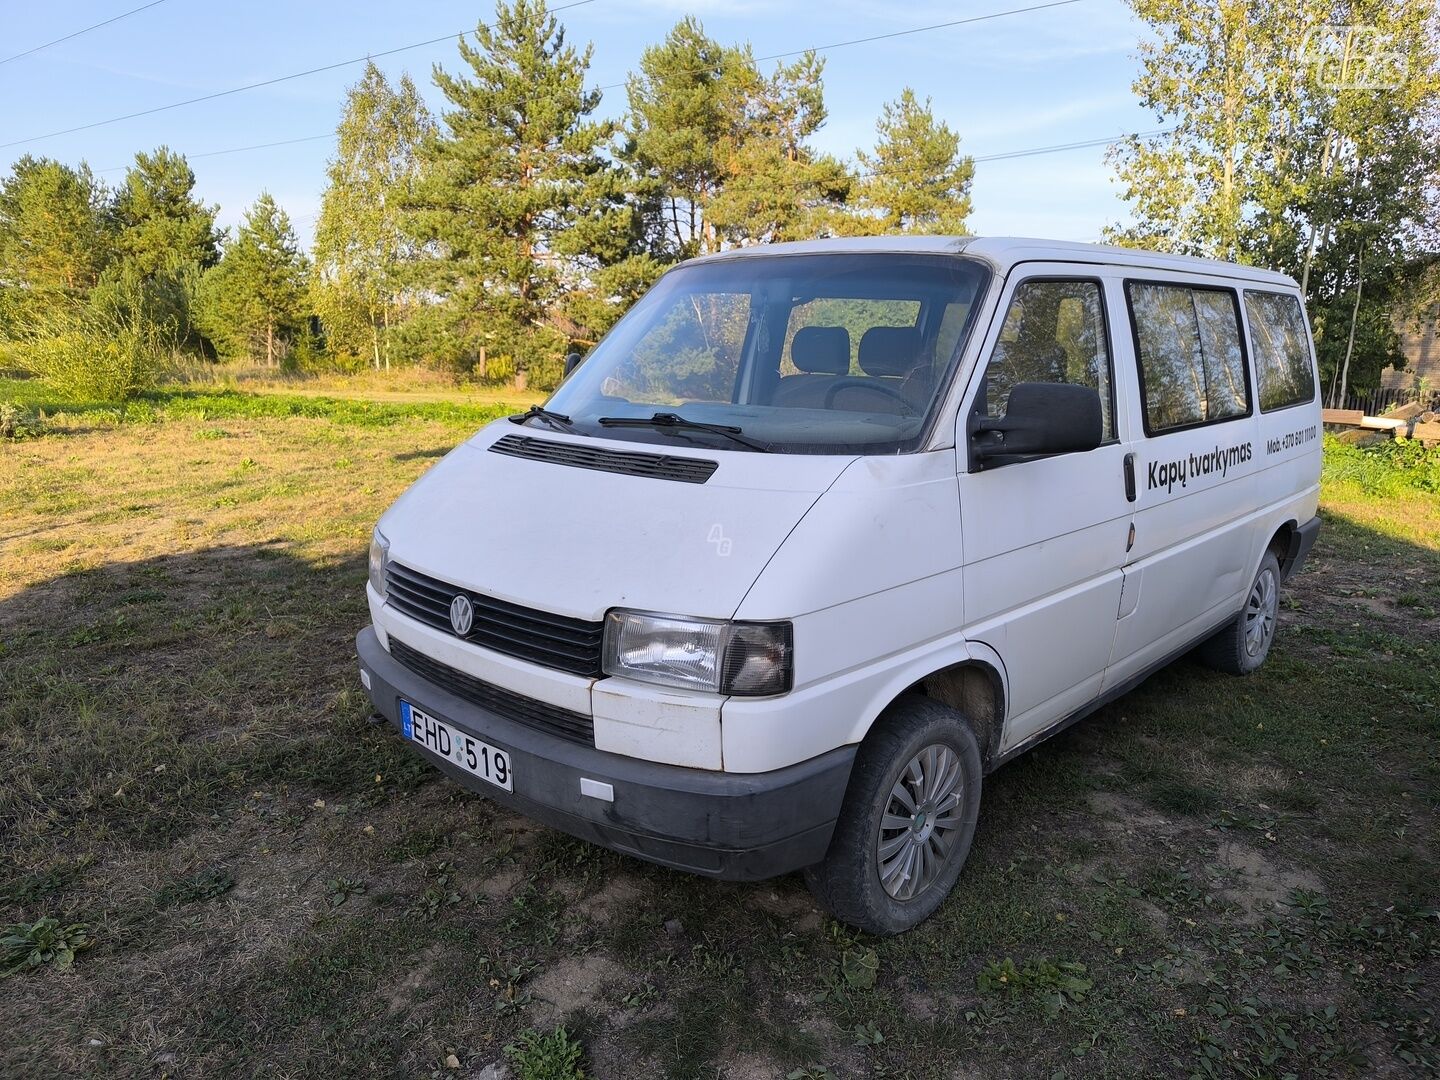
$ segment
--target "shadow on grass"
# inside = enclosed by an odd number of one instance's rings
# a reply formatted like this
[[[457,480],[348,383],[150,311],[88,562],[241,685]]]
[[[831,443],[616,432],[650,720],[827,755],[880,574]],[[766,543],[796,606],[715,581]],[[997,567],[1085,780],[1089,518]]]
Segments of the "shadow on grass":
[[[40,583],[0,602],[0,747],[11,770],[0,792],[0,920],[57,916],[98,925],[100,943],[65,980],[41,971],[0,985],[0,1008],[26,1036],[0,1052],[0,1071],[152,1075],[157,1042],[181,1070],[214,1075],[425,1075],[456,1053],[468,1071],[486,1067],[523,1028],[564,1022],[583,1033],[594,1076],[700,1076],[742,1065],[769,1076],[822,1064],[832,1073],[1173,1074],[1219,1059],[1251,1074],[1343,1075],[1436,1057],[1422,1001],[1433,992],[1436,934],[1417,909],[1434,900],[1440,682],[1433,622],[1376,618],[1371,606],[1405,592],[1430,598],[1440,581],[1437,553],[1350,523],[1326,529],[1308,570],[1293,581],[1275,653],[1256,677],[1229,679],[1185,661],[988,779],[979,838],[956,893],[930,922],[899,939],[868,940],[822,918],[795,876],[756,885],[718,884],[626,859],[527,823],[447,783],[367,719],[350,643],[365,619],[363,557],[305,560],[283,545],[234,546],[105,566]],[[1265,873],[1312,876],[1318,887],[1243,907],[1224,860],[1237,850]],[[1027,982],[1011,991],[981,991],[978,976],[1011,958]],[[846,980],[846,957],[874,950],[880,967],[874,988]],[[228,845],[227,878],[193,862],[203,845]],[[1083,992],[1053,972],[1052,964],[1083,965]],[[106,1033],[107,1047],[87,1050],[89,1031]]]
[[[316,563],[300,558],[279,544],[217,548],[106,566],[54,578],[0,602],[0,750],[11,764],[0,802],[7,867],[29,863],[59,845],[86,850],[114,842],[166,845],[261,782],[305,783],[322,790],[342,789],[371,775],[376,739],[368,734],[353,672],[351,636],[365,620],[363,558]]]

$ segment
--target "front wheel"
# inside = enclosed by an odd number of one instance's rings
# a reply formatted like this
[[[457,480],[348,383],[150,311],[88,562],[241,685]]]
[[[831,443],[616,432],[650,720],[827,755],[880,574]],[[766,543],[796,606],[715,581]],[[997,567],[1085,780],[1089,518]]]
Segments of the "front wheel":
[[[1257,670],[1268,656],[1277,628],[1281,572],[1278,561],[1273,551],[1267,551],[1254,578],[1244,606],[1236,619],[1199,647],[1197,654],[1200,660],[1208,666],[1228,674],[1245,675]]]
[[[806,870],[806,881],[818,902],[838,920],[873,934],[891,935],[912,928],[933,913],[954,886],[969,853],[976,826],[981,793],[982,767],[978,744],[968,722],[959,713],[922,696],[904,696],[887,710],[860,748],[825,861]]]

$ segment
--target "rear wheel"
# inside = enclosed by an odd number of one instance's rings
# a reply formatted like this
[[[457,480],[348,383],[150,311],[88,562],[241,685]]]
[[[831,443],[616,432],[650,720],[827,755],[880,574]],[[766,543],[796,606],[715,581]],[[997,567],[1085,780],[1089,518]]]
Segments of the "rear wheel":
[[[959,713],[922,696],[905,696],[890,707],[859,750],[836,829],[824,862],[806,870],[807,883],[820,904],[840,921],[874,934],[894,934],[911,928],[932,914],[951,890],[967,858],[974,835],[980,800],[982,767],[978,745],[970,726]]]
[[[1196,655],[1208,666],[1229,674],[1244,675],[1258,669],[1268,656],[1278,624],[1280,566],[1273,551],[1267,551],[1253,581],[1244,606],[1234,621],[1200,646]]]

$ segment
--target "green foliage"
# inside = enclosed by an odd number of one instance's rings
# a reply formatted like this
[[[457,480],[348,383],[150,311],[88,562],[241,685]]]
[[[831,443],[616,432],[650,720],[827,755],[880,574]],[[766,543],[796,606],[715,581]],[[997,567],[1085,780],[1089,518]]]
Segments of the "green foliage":
[[[1092,987],[1092,980],[1085,978],[1086,965],[1075,962],[1054,962],[1044,958],[1028,962],[1018,968],[1010,957],[1000,961],[989,961],[977,976],[977,988],[981,994],[1002,996],[1006,998],[1038,1000],[1047,1016],[1057,1016],[1060,1012],[1081,1002]]]
[[[584,1051],[582,1045],[563,1027],[556,1027],[553,1031],[543,1034],[531,1029],[522,1032],[515,1042],[506,1046],[505,1054],[514,1069],[517,1080],[584,1080],[586,1074],[583,1067]]]
[[[288,216],[267,192],[262,194],[240,224],[236,240],[226,248],[223,259],[201,279],[195,313],[197,323],[226,357],[263,357],[268,365],[276,365],[304,329],[307,261],[300,251]]]
[[[679,259],[714,250],[718,242],[714,230],[705,225],[704,211],[726,181],[718,147],[732,132],[735,101],[753,64],[740,48],[725,47],[706,35],[699,20],[689,15],[673,27],[661,44],[650,46],[642,52],[638,72],[628,79],[627,158],[638,174],[642,197],[648,197],[649,237],[652,249],[663,258]]]
[[[879,965],[879,957],[874,949],[847,949],[841,956],[841,973],[847,985],[859,989],[867,989],[874,986],[878,975]]]
[[[174,273],[185,267],[207,268],[219,260],[219,235],[214,225],[219,206],[206,206],[194,197],[195,175],[184,157],[162,146],[152,153],[138,153],[121,186],[114,195],[113,216],[117,231],[115,242],[116,256],[143,278]]]
[[[860,1047],[867,1047],[878,1046],[886,1042],[883,1033],[877,1025],[872,1022],[857,1024],[853,1030],[854,1038],[854,1045]]]
[[[583,287],[587,272],[621,261],[630,253],[630,238],[638,236],[639,220],[627,199],[627,177],[604,153],[616,125],[592,119],[601,95],[585,87],[591,50],[577,51],[541,1],[500,2],[493,23],[476,27],[474,46],[462,39],[460,53],[469,71],[461,75],[436,68],[435,81],[451,107],[442,117],[446,133],[427,139],[420,151],[421,173],[405,221],[406,229],[430,256],[415,265],[414,288],[444,298],[426,306],[407,327],[406,342],[412,355],[491,379],[490,356],[509,357],[519,372],[535,373],[537,385],[554,385],[571,329],[547,322],[569,294]]]
[[[770,77],[761,75],[747,51],[738,93],[729,102],[729,132],[716,148],[724,183],[707,204],[708,221],[724,242],[734,245],[807,239],[830,231],[832,220],[850,196],[853,181],[848,169],[838,159],[814,150],[809,141],[827,119],[822,82],[824,59],[809,51],[790,64],[778,64]]]
[[[1130,6],[1152,34],[1141,46],[1141,72],[1133,86],[1142,103],[1168,129],[1166,134],[1130,137],[1111,154],[1136,224],[1106,231],[1115,242],[1275,267],[1296,276],[1306,291],[1325,385],[1376,386],[1382,366],[1401,360],[1390,314],[1407,287],[1406,267],[1427,244],[1433,224],[1435,130],[1440,120],[1440,43],[1434,6],[1429,0],[1352,0],[1337,7],[1322,0],[1291,0],[1279,6],[1248,0],[1224,4],[1181,5],[1165,0],[1130,0]],[[1339,87],[1314,59],[1315,40],[1303,32],[1336,24],[1363,25],[1406,60],[1399,84],[1381,89]]]
[[[103,421],[141,423],[188,419],[276,418],[297,417],[324,419],[344,426],[385,427],[411,418],[478,427],[494,419],[517,412],[519,407],[502,404],[472,404],[457,402],[378,403],[353,399],[230,391],[197,391],[178,389],[159,389],[142,393],[117,410],[113,401],[90,396],[73,396],[55,393],[48,385],[28,381],[8,381],[0,384],[3,394],[25,406]]]
[[[864,213],[853,218],[846,231],[962,235],[969,233],[966,222],[972,208],[970,192],[974,174],[974,160],[959,153],[960,136],[934,115],[929,98],[922,105],[908,86],[897,101],[886,103],[876,127],[878,138],[873,156],[860,151],[856,156],[865,175],[859,184],[859,207]]]
[[[161,899],[168,903],[195,903],[217,898],[230,891],[236,883],[234,877],[227,871],[221,868],[211,868],[193,874],[173,882],[162,891]]]
[[[173,338],[171,330],[152,321],[145,310],[148,302],[142,287],[120,283],[113,290],[92,297],[89,302],[71,302],[34,317],[16,358],[22,367],[47,382],[60,396],[83,401],[123,402],[152,387],[166,367]]]
[[[23,405],[7,400],[0,400],[0,439],[15,440],[37,436],[44,432],[44,420],[37,412]]]
[[[332,907],[338,907],[343,905],[352,897],[364,895],[368,888],[367,883],[362,880],[348,877],[338,877],[328,880],[326,887],[326,891],[329,902]]]
[[[639,72],[629,79],[626,159],[637,174],[636,200],[644,209],[646,242],[657,258],[672,259],[713,252],[726,245],[801,239],[834,231],[837,215],[852,194],[853,179],[843,162],[815,150],[809,141],[826,120],[823,87],[823,59],[810,52],[766,75],[759,70],[749,47],[723,46],[706,35],[699,21],[689,16],[672,29],[662,44],[644,50]]]
[[[221,233],[214,227],[218,206],[202,204],[194,195],[195,176],[184,157],[162,147],[150,154],[139,153],[115,196],[112,212],[117,232],[115,242],[116,260],[101,276],[95,292],[118,289],[129,293],[142,292],[146,300],[141,315],[172,333],[176,347],[202,353],[203,346],[191,312],[204,270],[218,262]]]
[[[1325,439],[1323,477],[1327,483],[1337,484],[1344,483],[1354,484],[1367,494],[1388,497],[1414,493],[1440,494],[1440,448],[1427,448],[1417,440],[1393,440],[1362,447],[1347,444],[1327,435]]]
[[[94,944],[86,926],[78,923],[62,925],[55,918],[46,916],[30,924],[20,923],[8,925],[0,935],[0,974],[8,975],[23,970],[49,965],[63,970],[70,966],[79,952]]]
[[[402,208],[417,177],[419,146],[434,134],[434,124],[411,78],[404,74],[393,88],[376,65],[369,62],[360,81],[347,92],[345,110],[338,128],[336,154],[327,169],[328,182],[316,227],[312,295],[332,353],[366,357],[376,369],[391,366],[390,328],[400,323],[415,300],[405,287],[404,272],[420,253],[401,227]]]
[[[50,159],[37,159],[27,155],[14,164],[10,174],[0,181],[0,311],[0,330],[13,334],[26,330],[30,321],[57,303],[83,298],[111,258],[113,239],[105,189],[85,164],[76,169]]]

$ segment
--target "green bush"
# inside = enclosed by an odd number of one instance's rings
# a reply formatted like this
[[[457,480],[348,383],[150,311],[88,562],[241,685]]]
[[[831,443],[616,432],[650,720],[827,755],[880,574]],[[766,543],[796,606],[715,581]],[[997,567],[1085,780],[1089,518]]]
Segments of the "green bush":
[[[135,315],[108,317],[86,310],[73,317],[69,324],[29,342],[19,355],[22,365],[62,394],[79,400],[124,401],[154,386],[165,365],[167,354],[157,328]]]
[[[176,303],[171,284],[120,277],[109,279],[86,301],[61,302],[33,320],[14,347],[14,359],[25,369],[44,380],[54,391],[71,400],[122,402],[153,387],[168,364],[176,343],[176,325],[172,310]]]
[[[1415,440],[1394,440],[1362,447],[1347,444],[1327,435],[1324,444],[1324,478],[1327,483],[1352,483],[1368,494],[1389,497],[1418,492],[1440,494],[1440,448],[1428,449]]]
[[[44,419],[35,411],[23,405],[10,401],[0,400],[0,440],[16,440],[41,434],[44,429]]]

